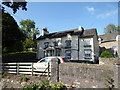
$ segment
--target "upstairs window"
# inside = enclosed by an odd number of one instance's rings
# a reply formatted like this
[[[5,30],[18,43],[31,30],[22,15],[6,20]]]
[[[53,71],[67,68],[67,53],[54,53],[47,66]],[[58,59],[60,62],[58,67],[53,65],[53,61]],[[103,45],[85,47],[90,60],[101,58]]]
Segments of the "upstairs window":
[[[91,47],[90,40],[92,39],[84,39],[84,47]]]
[[[71,40],[67,40],[65,41],[66,45],[65,47],[67,48],[71,48]]]
[[[65,53],[66,58],[71,59],[71,50],[66,50]]]
[[[91,49],[85,49],[84,52],[84,58],[87,59],[92,59],[92,53]]]
[[[45,42],[44,44],[44,48],[47,48],[49,46],[49,42]]]
[[[53,43],[55,47],[58,46],[58,42],[56,41],[54,42]]]

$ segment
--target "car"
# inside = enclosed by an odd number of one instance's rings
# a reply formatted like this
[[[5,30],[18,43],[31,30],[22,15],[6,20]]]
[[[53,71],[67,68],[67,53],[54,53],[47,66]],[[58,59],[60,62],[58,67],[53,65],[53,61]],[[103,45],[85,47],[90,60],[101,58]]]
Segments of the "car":
[[[53,58],[57,58],[59,61],[59,63],[70,62],[67,58],[54,56],[55,57],[46,57],[41,59],[36,63],[33,64],[33,68],[36,70],[45,71],[45,70],[48,66],[48,62],[49,63],[51,67],[51,61]]]

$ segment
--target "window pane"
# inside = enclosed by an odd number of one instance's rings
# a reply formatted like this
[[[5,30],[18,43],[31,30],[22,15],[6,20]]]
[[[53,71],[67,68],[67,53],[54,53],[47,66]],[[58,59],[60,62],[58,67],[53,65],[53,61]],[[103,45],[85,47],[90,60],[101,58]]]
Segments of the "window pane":
[[[84,41],[84,45],[90,45],[90,39],[85,39]]]
[[[66,40],[65,43],[66,43],[66,47],[71,47],[71,40]]]
[[[65,51],[66,57],[66,58],[70,59],[71,57],[71,50],[67,50]]]
[[[44,45],[46,49],[49,45],[49,42],[45,42]]]
[[[91,49],[86,49],[84,50],[85,58],[88,59],[92,57],[91,54],[91,52],[92,54]]]

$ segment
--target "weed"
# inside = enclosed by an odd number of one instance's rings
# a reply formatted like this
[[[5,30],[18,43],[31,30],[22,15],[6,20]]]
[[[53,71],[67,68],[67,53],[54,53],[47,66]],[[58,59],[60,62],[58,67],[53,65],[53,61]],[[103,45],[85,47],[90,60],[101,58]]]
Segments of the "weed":
[[[20,80],[27,82],[29,79],[30,78],[24,77]]]
[[[41,80],[40,82],[42,83],[38,84],[31,84],[23,87],[22,90],[61,90],[59,89],[63,90],[64,88],[63,84],[61,83],[56,83],[50,84],[50,81],[48,80]]]
[[[113,85],[114,81],[111,77],[107,76],[105,78],[105,86],[110,89],[113,89],[114,87],[114,83]]]
[[[6,72],[4,73],[1,75],[0,74],[0,78],[3,78],[9,74]]]

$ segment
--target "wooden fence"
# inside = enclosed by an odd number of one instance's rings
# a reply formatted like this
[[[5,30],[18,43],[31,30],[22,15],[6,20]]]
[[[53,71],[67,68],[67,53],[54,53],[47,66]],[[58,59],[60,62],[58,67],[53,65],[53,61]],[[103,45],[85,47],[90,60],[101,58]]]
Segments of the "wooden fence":
[[[38,75],[45,75],[50,76],[51,68],[49,62],[47,68],[46,67],[42,67],[38,69],[36,69],[33,67],[34,66],[32,65],[36,63],[3,63],[2,66],[3,72],[11,73],[18,74],[25,74]]]

